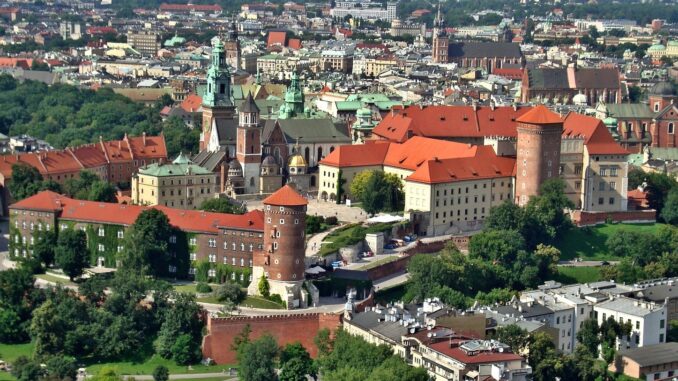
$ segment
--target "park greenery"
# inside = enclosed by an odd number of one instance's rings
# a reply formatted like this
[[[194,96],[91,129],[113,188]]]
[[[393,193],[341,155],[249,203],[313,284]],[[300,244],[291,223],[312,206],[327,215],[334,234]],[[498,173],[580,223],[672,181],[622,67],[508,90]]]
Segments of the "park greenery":
[[[76,199],[93,201],[108,202],[115,202],[117,189],[107,181],[101,179],[92,172],[85,170],[81,171],[78,178],[70,178],[62,185],[52,180],[45,180],[36,168],[22,163],[12,165],[12,180],[8,185],[14,199],[18,201],[31,196],[43,190],[50,190]]]
[[[204,201],[201,205],[199,209],[209,212],[225,213],[232,214],[243,214],[247,212],[247,208],[243,206],[235,205],[229,198],[213,198]]]
[[[395,226],[391,223],[377,223],[372,225],[366,226],[359,224],[348,224],[337,229],[328,234],[323,241],[320,249],[318,255],[324,257],[335,253],[341,248],[357,244],[357,243],[362,242],[367,234],[390,231]]]
[[[628,175],[628,189],[632,190],[642,186],[647,193],[647,197],[650,208],[657,210],[658,219],[674,225],[678,225],[678,181],[673,177],[666,174],[654,172],[645,172],[640,169],[630,169]]]
[[[557,379],[586,381],[609,380],[617,379],[618,375],[610,373],[607,368],[615,360],[617,342],[630,334],[631,328],[630,323],[618,323],[612,316],[599,325],[595,319],[589,319],[583,322],[582,327],[577,334],[578,345],[573,354],[566,355],[558,351],[554,344],[552,339],[547,333],[537,331],[530,333],[514,324],[498,328],[492,335],[492,338],[509,345],[517,353],[530,352],[527,356],[528,362],[533,370],[533,377],[535,381],[549,381]],[[599,360],[603,360],[604,364]]]
[[[174,157],[181,151],[195,152],[198,147],[199,130],[187,129],[181,119],[173,118],[163,122],[158,111],[172,99],[163,99],[151,108],[114,93],[110,88],[101,88],[96,91],[63,84],[48,86],[44,83],[28,80],[21,83],[9,75],[3,74],[0,78],[0,133],[12,136],[22,134],[45,140],[56,148],[70,147],[99,141],[100,137],[106,140],[122,139],[124,135],[137,136],[145,132],[150,135],[164,134],[169,156]]]
[[[563,193],[564,187],[562,180],[555,179],[544,182],[538,196],[532,197],[525,207],[519,207],[509,201],[491,209],[483,231],[473,236],[469,244],[468,255],[463,255],[454,245],[449,245],[437,255],[415,255],[407,266],[410,277],[405,298],[409,301],[420,301],[429,297],[438,297],[444,302],[459,308],[465,308],[469,306],[473,297],[488,298],[503,301],[509,300],[513,293],[504,290],[521,290],[534,287],[558,273],[556,267],[561,252],[550,244],[571,227],[569,219],[562,210],[572,205]]]
[[[392,212],[399,212],[403,210],[404,206],[404,195],[402,182],[397,175],[374,170],[367,170],[361,172],[356,175],[351,183],[350,188],[351,193],[356,200],[361,202],[361,206],[370,216],[383,211]]]

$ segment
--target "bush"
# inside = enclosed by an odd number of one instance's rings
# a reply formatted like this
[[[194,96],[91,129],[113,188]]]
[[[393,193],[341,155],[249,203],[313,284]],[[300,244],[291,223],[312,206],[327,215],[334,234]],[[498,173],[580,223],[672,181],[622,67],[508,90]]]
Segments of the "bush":
[[[325,223],[328,225],[337,225],[338,223],[338,221],[337,217],[333,216],[332,216],[325,218]]]
[[[280,295],[278,294],[271,294],[267,299],[271,301],[279,304],[285,306],[286,304],[282,299]]]
[[[203,282],[199,282],[196,286],[196,291],[199,293],[209,293],[213,291],[211,287],[207,284]]]
[[[215,295],[218,300],[222,302],[225,301],[229,301],[234,304],[238,304],[244,300],[245,296],[245,292],[241,289],[239,285],[232,283],[228,282],[219,286],[219,288],[215,291]]]
[[[182,365],[186,365],[198,362],[202,355],[200,349],[200,345],[195,342],[191,336],[187,334],[184,334],[178,337],[171,349],[172,353],[172,357],[177,364]]]

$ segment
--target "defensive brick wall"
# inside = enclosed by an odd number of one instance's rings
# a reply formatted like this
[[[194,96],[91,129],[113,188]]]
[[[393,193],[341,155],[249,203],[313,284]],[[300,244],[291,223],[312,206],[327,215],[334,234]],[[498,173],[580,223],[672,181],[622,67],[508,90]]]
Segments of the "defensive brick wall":
[[[327,328],[333,331],[341,325],[341,315],[325,313],[307,313],[303,314],[239,317],[218,318],[210,317],[207,322],[208,333],[203,339],[203,357],[212,359],[218,364],[233,364],[237,363],[236,354],[231,348],[234,338],[242,332],[248,324],[251,330],[250,339],[256,339],[267,333],[272,335],[281,346],[298,341],[308,350],[312,357],[317,356],[317,349],[313,340],[319,330]]]
[[[572,214],[572,219],[577,226],[588,226],[600,224],[607,222],[607,221],[632,223],[636,222],[649,223],[656,221],[656,210],[645,210],[643,211],[604,212],[597,212],[575,211]]]

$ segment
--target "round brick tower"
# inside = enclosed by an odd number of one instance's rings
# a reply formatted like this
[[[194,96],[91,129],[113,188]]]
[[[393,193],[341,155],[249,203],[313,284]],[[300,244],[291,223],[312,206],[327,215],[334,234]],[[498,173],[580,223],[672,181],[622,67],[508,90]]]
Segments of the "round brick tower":
[[[252,282],[247,290],[249,294],[259,294],[258,285],[262,275],[268,279],[271,294],[279,294],[289,307],[293,305],[304,305],[301,286],[304,280],[305,264],[305,221],[307,200],[298,193],[291,186],[286,185],[262,201],[264,205],[264,241],[263,250],[253,254],[253,271]]]
[[[561,139],[563,128],[563,122],[560,116],[541,104],[517,119],[517,132],[515,202],[521,206],[527,204],[529,198],[537,194],[542,183],[546,180],[559,176]]]

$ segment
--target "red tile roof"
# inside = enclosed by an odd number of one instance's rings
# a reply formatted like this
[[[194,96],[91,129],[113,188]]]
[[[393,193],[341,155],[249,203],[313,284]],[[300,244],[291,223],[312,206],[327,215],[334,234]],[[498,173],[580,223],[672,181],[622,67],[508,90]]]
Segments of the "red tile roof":
[[[267,205],[292,206],[300,206],[307,205],[308,201],[302,196],[293,188],[289,185],[286,185],[281,188],[263,200],[263,203]]]
[[[562,123],[562,119],[559,114],[553,112],[543,105],[538,105],[528,112],[519,117],[516,121],[518,122],[532,124],[555,124]]]
[[[49,191],[44,191],[9,206],[13,209],[21,209],[47,211],[58,213],[60,218],[68,220],[129,226],[133,224],[140,213],[145,210],[153,208],[160,210],[168,216],[171,225],[176,227],[183,231],[198,232],[218,233],[220,227],[263,231],[264,218],[263,211],[255,210],[242,215],[207,212],[196,210],[186,210],[169,208],[162,206],[149,207],[145,206],[77,200]]]
[[[436,157],[440,159],[447,158],[474,157],[479,147],[478,146],[416,136],[411,138],[402,144],[391,144],[384,161],[384,166],[388,166],[407,169],[414,171],[426,161]]]
[[[506,352],[482,352],[472,356],[466,354],[459,346],[451,347],[449,341],[442,341],[427,345],[429,347],[436,351],[465,364],[478,364],[499,363],[511,361],[521,361],[522,357],[514,353]],[[467,340],[452,340],[457,342],[456,344]]]
[[[411,106],[398,113],[389,113],[383,119],[373,130],[373,134],[397,142],[404,142],[410,136],[422,136],[436,138],[463,137],[503,136],[516,136],[516,119],[530,110],[530,107],[497,107],[493,109],[489,107],[455,106],[430,106],[422,109],[418,106]]]
[[[289,48],[296,50],[298,50],[302,48],[302,42],[300,39],[296,38],[291,38],[293,39],[289,39],[288,44]]]
[[[194,93],[191,93],[181,102],[180,107],[186,112],[192,113],[201,110],[202,104],[202,97]]]
[[[125,136],[122,140],[94,143],[64,150],[30,153],[18,155],[1,155],[0,160],[0,172],[5,180],[10,179],[12,174],[11,168],[14,163],[21,162],[32,166],[45,176],[77,172],[82,169],[95,168],[111,163],[128,163],[133,160],[167,159],[167,152],[164,137],[160,136],[147,136],[131,137]]]
[[[321,164],[339,167],[370,166],[382,166],[387,152],[391,143],[387,142],[376,142],[362,145],[345,145],[337,147],[334,151],[321,160]]]
[[[92,35],[101,34],[108,34],[108,33],[112,34],[116,34],[118,32],[115,28],[107,26],[92,26],[87,28],[87,33]]]
[[[412,174],[406,180],[427,184],[446,183],[457,181],[474,180],[501,177],[512,177],[515,164],[515,159],[506,157],[497,157],[490,146],[483,146],[478,152],[476,156],[469,158],[456,158],[448,159],[428,160]]]
[[[584,143],[589,154],[607,154],[626,155],[630,153],[617,143],[601,120],[593,117],[571,112],[564,118],[563,131],[563,138],[580,137],[584,139]]]
[[[519,68],[498,68],[493,70],[493,74],[500,76],[506,77],[506,78],[519,80],[522,79],[523,73],[523,69]]]
[[[287,38],[287,33],[284,31],[270,31],[269,34],[267,42],[267,47],[270,47],[275,45],[286,46]]]

